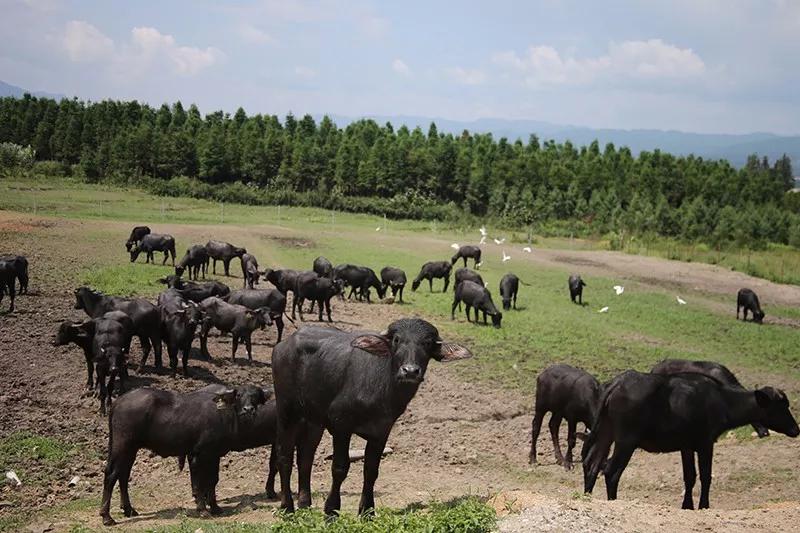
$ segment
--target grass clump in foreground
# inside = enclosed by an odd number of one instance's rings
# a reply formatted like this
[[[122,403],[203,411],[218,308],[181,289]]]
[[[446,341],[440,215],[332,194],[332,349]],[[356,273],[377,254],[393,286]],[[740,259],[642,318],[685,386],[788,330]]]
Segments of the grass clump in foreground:
[[[55,465],[65,460],[75,447],[50,437],[42,436],[25,431],[12,433],[0,439],[0,466],[6,469],[16,469],[17,474],[21,474],[21,466],[15,466],[33,462],[49,465]]]

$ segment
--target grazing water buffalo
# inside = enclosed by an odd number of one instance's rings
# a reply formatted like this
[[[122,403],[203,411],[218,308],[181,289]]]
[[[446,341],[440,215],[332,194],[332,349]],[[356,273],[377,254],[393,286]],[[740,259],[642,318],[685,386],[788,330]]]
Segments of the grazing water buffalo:
[[[341,292],[342,283],[341,280],[335,280],[328,278],[320,277],[314,272],[301,272],[297,278],[293,301],[292,314],[292,318],[295,318],[295,310],[299,310],[300,319],[304,321],[302,306],[306,298],[310,300],[318,305],[318,320],[322,321],[323,306],[330,322],[332,322],[330,301],[332,297]]]
[[[318,276],[322,277],[326,277],[330,278],[333,277],[333,265],[327,258],[320,256],[314,260],[312,269]]]
[[[734,374],[726,367],[718,363],[706,361],[694,361],[679,359],[666,359],[655,365],[651,370],[651,373],[658,374],[676,374],[688,372],[702,374],[713,378],[730,387],[745,390]],[[759,437],[763,438],[770,435],[768,429],[759,423],[754,423],[753,426]]]
[[[572,467],[573,449],[576,443],[577,423],[582,422],[587,429],[591,428],[602,391],[600,383],[591,375],[583,370],[564,364],[557,364],[548,367],[538,376],[537,381],[534,414],[532,421],[532,437],[529,462],[534,465],[537,461],[536,446],[544,416],[547,412],[551,412],[549,427],[553,444],[556,462],[569,471]],[[568,439],[566,459],[562,454],[559,442],[559,429],[563,418],[566,418],[568,426]]]
[[[502,301],[503,309],[508,310],[512,308],[512,300],[513,302],[513,309],[516,309],[516,305],[517,297],[520,281],[518,277],[512,273],[508,273],[502,277],[499,288]]]
[[[669,375],[645,374],[630,370],[618,376],[606,388],[601,398],[595,423],[582,450],[585,493],[591,493],[602,468],[605,477],[608,500],[616,499],[619,480],[636,448],[658,453],[681,451],[685,489],[682,509],[694,509],[692,493],[696,478],[694,455],[698,456],[701,487],[699,508],[708,508],[714,444],[722,433],[743,425],[756,423],[794,438],[800,434],[800,429],[789,410],[789,402],[784,392],[769,386],[750,391],[728,386],[713,378],[698,373],[686,373]],[[612,443],[615,452],[608,458]]]
[[[188,267],[189,279],[197,280],[201,272],[203,279],[205,279],[209,258],[205,246],[201,245],[193,245],[187,249],[186,253],[175,268],[175,272],[177,276],[181,276]]]
[[[166,344],[171,368],[174,375],[177,371],[178,353],[181,351],[183,375],[188,378],[188,362],[192,343],[197,327],[203,319],[197,303],[185,298],[180,290],[173,288],[169,288],[158,296],[158,304],[161,311],[162,329],[162,337]]]
[[[81,287],[75,290],[76,303],[74,309],[83,309],[87,315],[93,318],[99,317],[110,311],[121,311],[127,314],[133,322],[133,334],[139,337],[143,353],[139,368],[141,372],[148,357],[152,345],[155,358],[155,366],[159,369],[162,365],[161,328],[160,312],[157,307],[148,301],[137,298],[131,299],[112,296],[107,296],[100,292],[91,290],[87,287]]]
[[[9,312],[13,312],[15,307],[16,288],[16,270],[11,262],[0,260],[0,302],[2,302],[3,297],[6,292],[9,294],[10,302]]]
[[[444,279],[444,287],[442,292],[446,292],[449,285],[452,266],[452,264],[446,261],[432,261],[424,263],[418,275],[412,283],[412,291],[416,291],[423,279],[427,279],[429,282],[430,291],[432,292],[432,279]]]
[[[264,275],[265,279],[271,283],[285,296],[287,295],[289,291],[294,291],[296,284],[297,277],[299,273],[297,270],[287,269],[281,269],[277,270],[267,270]]]
[[[743,307],[743,321],[747,320],[748,310],[752,313],[753,317],[752,320],[757,323],[761,324],[765,315],[760,306],[759,300],[756,294],[751,289],[743,288],[738,291],[737,298],[737,320],[739,317],[739,312]]]
[[[86,394],[91,394],[94,390],[94,358],[92,350],[92,342],[93,338],[94,324],[92,320],[81,322],[65,321],[61,324],[53,342],[54,346],[63,346],[72,343],[83,349],[87,369]]]
[[[175,260],[176,256],[175,247],[175,239],[170,235],[148,234],[136,245],[130,250],[130,261],[135,262],[142,251],[146,253],[146,263],[154,263],[154,252],[159,251],[164,252],[164,258],[161,265],[166,264],[167,259],[171,256],[173,266],[175,266]]]
[[[254,386],[246,386],[222,390],[216,384],[190,393],[182,394],[150,388],[135,389],[119,398],[109,415],[109,445],[103,485],[103,493],[100,514],[106,527],[115,524],[110,514],[111,495],[115,484],[119,481],[122,511],[128,518],[138,514],[131,504],[128,487],[130,475],[138,450],[147,449],[163,457],[189,457],[192,492],[198,511],[219,514],[222,510],[217,506],[215,489],[219,478],[219,459],[235,447],[240,433],[254,418],[257,412],[269,398],[270,392]]]
[[[252,310],[263,308],[269,309],[269,315],[276,325],[278,334],[276,343],[281,341],[284,328],[283,316],[286,311],[287,300],[286,296],[279,291],[275,289],[258,290],[254,289],[244,289],[231,292],[225,299],[228,303],[242,305]]]
[[[202,354],[209,359],[210,357],[207,347],[207,339],[210,329],[215,327],[224,334],[232,333],[232,346],[231,359],[234,360],[240,339],[245,342],[248,360],[252,362],[252,347],[251,340],[252,332],[257,329],[264,329],[272,324],[268,308],[260,308],[256,310],[251,310],[241,305],[230,304],[217,297],[213,297],[203,300],[199,305],[203,314],[203,318],[200,336]]]
[[[340,510],[340,489],[349,469],[349,446],[353,433],[367,440],[364,462],[364,480],[359,513],[368,513],[374,508],[374,487],[383,451],[390,432],[396,420],[404,411],[423,380],[430,359],[445,362],[471,357],[471,353],[462,346],[444,342],[433,325],[421,319],[401,319],[391,324],[384,333],[346,332],[332,328],[304,327],[274,348],[272,365],[278,413],[278,465],[281,478],[281,508],[290,512],[294,510],[290,481],[293,450],[298,446],[299,494],[299,507],[308,507],[311,503],[310,475],[315,451],[324,427],[333,437],[332,485],[325,506],[325,514],[332,515]],[[306,423],[308,430],[300,439],[297,433]]]
[[[201,283],[189,282],[184,281],[177,275],[172,275],[158,279],[159,282],[168,286],[168,288],[173,288],[179,290],[185,299],[198,303],[212,296],[225,297],[231,293],[230,288],[226,285],[218,281],[209,281]]]
[[[125,245],[128,252],[136,245],[147,235],[151,233],[151,229],[146,226],[137,226],[133,228],[133,229]]]
[[[229,243],[220,241],[210,240],[205,246],[209,258],[213,260],[213,274],[216,274],[216,264],[218,260],[223,262],[225,276],[230,276],[229,269],[230,263],[235,256],[241,258],[248,251],[244,248],[237,247]]]
[[[119,377],[119,392],[124,392],[124,380],[126,364],[126,357],[128,353],[133,332],[133,322],[127,314],[121,311],[111,311],[98,318],[93,318],[92,345],[93,360],[97,374],[97,380],[99,389],[100,409],[102,414],[106,414],[106,406],[111,406],[111,397],[114,390],[116,377]]]
[[[467,268],[460,268],[455,271],[454,278],[454,289],[463,281],[467,280],[472,281],[483,286],[486,286],[480,274],[474,271]]]
[[[392,296],[399,299],[398,302],[403,303],[403,292],[407,279],[405,272],[398,268],[387,266],[382,269],[380,273],[384,294],[386,293],[387,288],[391,288]]]
[[[583,287],[587,286],[586,285],[579,275],[571,274],[568,280],[568,286],[571,300],[573,303],[578,303],[583,306],[582,297]]]
[[[481,263],[481,250],[478,246],[468,245],[460,247],[456,253],[451,257],[451,265],[455,265],[458,259],[463,259],[465,269],[467,266],[467,259],[471,257],[474,261],[474,268],[478,269]]]
[[[243,288],[253,289],[259,282],[259,278],[263,273],[258,270],[258,262],[254,255],[246,253],[241,256],[241,261],[244,283]]]
[[[334,270],[334,279],[342,281],[345,287],[349,286],[351,288],[348,300],[355,293],[359,301],[363,300],[366,296],[367,303],[371,303],[370,296],[370,289],[375,287],[379,298],[385,297],[385,289],[372,269],[367,267],[347,264],[337,266]]]
[[[493,326],[496,328],[501,328],[502,313],[498,311],[493,302],[489,291],[483,286],[471,281],[465,280],[456,286],[454,300],[451,311],[451,319],[455,319],[455,311],[459,304],[463,301],[466,307],[466,312],[467,320],[470,321],[470,311],[474,306],[475,312],[475,323],[478,324],[478,313],[480,310],[483,314],[484,325],[487,323],[487,315],[492,317]]]
[[[19,290],[16,294],[26,294],[28,291],[29,276],[28,275],[28,261],[25,256],[17,255],[6,256],[0,257],[0,261],[10,263],[15,272],[15,276],[19,282]]]

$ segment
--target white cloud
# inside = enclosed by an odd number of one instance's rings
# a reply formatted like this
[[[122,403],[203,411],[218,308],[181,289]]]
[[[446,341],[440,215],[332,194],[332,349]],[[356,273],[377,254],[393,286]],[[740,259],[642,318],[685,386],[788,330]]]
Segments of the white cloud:
[[[619,76],[636,79],[684,79],[700,76],[705,72],[706,66],[702,59],[690,48],[681,48],[664,42],[660,39],[652,39],[645,41],[627,41],[609,44],[607,53],[596,57],[578,58],[568,54],[562,54],[552,46],[531,46],[522,58],[513,51],[506,51],[493,55],[493,62],[502,68],[521,73],[526,84],[531,86],[556,85],[578,85],[590,83],[603,76]]]
[[[150,27],[137,27],[132,29],[132,39],[133,47],[147,60],[154,60],[160,56],[168,59],[175,72],[182,75],[193,75],[206,68],[210,67],[223,57],[222,52],[214,47],[200,48],[177,45],[173,36],[160,33],[157,29]]]
[[[486,75],[481,69],[466,69],[462,67],[451,67],[444,70],[453,80],[459,83],[467,85],[480,85],[486,81]]]
[[[401,59],[397,58],[392,63],[392,70],[397,73],[404,76],[411,76],[411,70],[407,64]]]
[[[108,58],[112,56],[114,52],[114,42],[97,28],[88,22],[72,20],[66,24],[63,40],[63,45],[72,61],[79,62],[92,62]]]
[[[261,29],[249,24],[243,24],[239,26],[239,36],[245,41],[254,44],[275,44],[275,39],[270,34]]]
[[[307,80],[313,79],[316,75],[316,72],[312,69],[308,67],[304,66],[294,66],[294,74],[298,77]]]

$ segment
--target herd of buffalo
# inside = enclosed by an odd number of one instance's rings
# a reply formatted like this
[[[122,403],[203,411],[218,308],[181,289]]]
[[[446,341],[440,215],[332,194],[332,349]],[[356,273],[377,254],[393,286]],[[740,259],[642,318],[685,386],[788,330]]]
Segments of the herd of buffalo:
[[[216,499],[220,458],[229,452],[272,444],[265,492],[270,499],[280,496],[282,509],[294,510],[290,478],[296,452],[300,508],[311,505],[311,473],[315,452],[326,429],[333,437],[332,485],[323,509],[331,516],[340,510],[340,489],[350,467],[349,446],[353,434],[366,439],[363,485],[359,513],[370,513],[374,507],[374,489],[382,454],[392,427],[416,393],[431,359],[442,363],[472,357],[467,347],[442,339],[436,327],[422,319],[399,319],[382,332],[347,332],[331,327],[305,326],[283,340],[284,317],[293,323],[306,300],[331,322],[331,299],[338,296],[369,302],[372,288],[380,299],[402,302],[407,279],[404,270],[387,265],[378,275],[368,267],[345,264],[335,266],[322,256],[314,260],[311,271],[260,269],[257,259],[245,249],[219,240],[192,246],[176,264],[175,239],[141,226],[132,231],[125,245],[133,263],[143,251],[149,263],[157,252],[164,253],[163,265],[171,257],[176,272],[159,280],[166,286],[155,304],[145,299],[108,296],[85,286],[75,289],[75,309],[83,309],[90,319],[60,324],[54,344],[75,344],[83,350],[86,362],[86,394],[97,396],[104,415],[116,388],[118,396],[109,413],[109,441],[101,510],[104,525],[113,525],[109,504],[114,486],[118,483],[124,516],[136,516],[127,487],[138,449],[146,449],[165,457],[176,457],[182,469],[188,459],[192,491],[198,511],[213,514],[221,512]],[[551,413],[549,425],[557,463],[571,469],[576,440],[581,437],[585,492],[591,492],[600,472],[604,473],[609,500],[616,498],[619,480],[635,449],[681,453],[685,488],[682,508],[692,509],[696,453],[701,483],[699,508],[708,508],[714,443],[724,431],[750,423],[761,438],[773,430],[795,438],[800,433],[785,394],[772,386],[747,391],[726,367],[710,362],[665,359],[646,374],[628,370],[603,385],[586,371],[562,364],[547,368],[538,376],[529,462],[537,462],[536,445],[545,413]],[[135,336],[142,345],[138,371],[144,373],[152,349],[155,368],[163,367],[162,346],[166,346],[171,371],[176,374],[180,354],[182,374],[189,375],[188,358],[194,338],[199,336],[201,356],[210,358],[206,339],[213,328],[232,336],[231,355],[234,359],[241,341],[252,360],[251,334],[275,324],[278,334],[271,361],[274,388],[212,385],[184,394],[146,387],[124,392],[131,341]],[[443,280],[446,293],[454,265],[462,258],[465,266],[456,270],[451,315],[464,303],[467,320],[491,317],[493,327],[500,328],[502,316],[478,271],[467,269],[468,257],[480,266],[481,248],[463,245],[449,261],[427,261],[411,284],[415,292],[423,281]],[[28,289],[28,262],[23,256],[0,256],[0,302],[7,293],[13,312],[17,280],[23,295]],[[221,260],[227,277],[234,257],[241,261],[243,287],[235,291],[219,281],[198,281]],[[765,318],[755,292],[743,288],[737,295],[737,319],[741,310],[759,324]],[[515,309],[521,280],[509,272],[498,286],[504,310]],[[567,283],[572,302],[583,305],[584,280],[572,274]],[[559,426],[564,418],[568,424],[566,456],[559,445]],[[276,288],[255,289],[262,277]],[[291,318],[287,311],[287,295],[292,292]],[[280,475],[280,493],[274,491],[276,473]],[[582,434],[577,431],[578,421],[586,427]]]

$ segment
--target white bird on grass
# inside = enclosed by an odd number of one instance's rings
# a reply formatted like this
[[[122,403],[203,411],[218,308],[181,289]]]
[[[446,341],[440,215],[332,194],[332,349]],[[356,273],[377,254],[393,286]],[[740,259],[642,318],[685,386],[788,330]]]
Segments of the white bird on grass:
[[[487,231],[485,227],[486,226],[482,226],[479,230],[482,236],[485,237],[487,236]]]
[[[482,245],[485,244],[486,240],[486,236],[482,236],[479,243],[480,244]]]
[[[14,483],[15,486],[21,486],[22,482],[14,471],[7,471],[6,474],[6,479],[13,483]]]
[[[604,313],[608,312],[609,308],[608,306],[602,308],[597,312],[600,313]]]
[[[378,227],[374,230],[377,232],[381,230],[381,227]]]
[[[676,296],[677,302],[681,305],[685,305],[688,303],[679,296]]]
[[[532,251],[531,247],[524,247],[523,250],[524,251],[528,253],[532,253]]]
[[[494,239],[495,244],[499,245],[504,243],[506,239],[505,238],[501,239],[494,238],[493,241]]]
[[[510,260],[511,258],[511,256],[507,255],[504,250],[502,253],[502,262],[506,262]]]
[[[624,291],[624,287],[619,285],[615,285],[613,288],[617,295],[621,295]]]
[[[451,248],[455,250],[457,250],[461,247],[456,243],[452,243],[454,244],[451,244]]]

